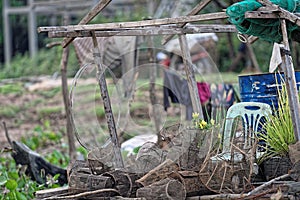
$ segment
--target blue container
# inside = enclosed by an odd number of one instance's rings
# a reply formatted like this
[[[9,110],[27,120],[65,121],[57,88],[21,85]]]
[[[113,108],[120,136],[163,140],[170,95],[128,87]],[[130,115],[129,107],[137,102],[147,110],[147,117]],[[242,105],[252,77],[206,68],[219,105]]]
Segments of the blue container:
[[[241,101],[246,102],[261,102],[269,104],[272,108],[273,109],[277,109],[278,107],[278,96],[277,92],[278,90],[278,86],[280,87],[282,81],[282,77],[284,80],[284,74],[282,73],[263,73],[265,74],[243,75],[239,76],[239,84],[241,99]],[[297,88],[299,92],[300,84],[300,72],[295,72],[295,75],[297,87]]]

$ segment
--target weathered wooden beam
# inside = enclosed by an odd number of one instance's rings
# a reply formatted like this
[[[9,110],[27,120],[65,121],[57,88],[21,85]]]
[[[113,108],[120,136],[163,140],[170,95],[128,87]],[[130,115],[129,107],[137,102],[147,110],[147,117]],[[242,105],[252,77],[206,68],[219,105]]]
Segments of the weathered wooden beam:
[[[200,119],[204,119],[202,109],[200,102],[200,98],[198,92],[197,83],[196,83],[194,71],[191,57],[186,35],[179,35],[179,39],[181,50],[183,61],[185,67],[186,77],[187,75],[188,86],[192,103],[193,111],[199,113],[199,115]]]
[[[245,18],[256,19],[263,19],[261,18],[268,19],[279,19],[277,18],[285,19],[291,22],[296,24],[296,25],[300,26],[300,17],[299,17],[296,15],[291,13],[278,11],[249,11],[245,13]]]
[[[120,36],[132,36],[149,35],[147,36],[156,35],[167,35],[190,34],[201,33],[224,32],[237,32],[237,31],[234,25],[209,24],[210,25],[189,25],[183,28],[177,28],[173,26],[166,26],[146,28],[124,29],[107,30],[95,31],[96,37],[108,37],[117,35]],[[84,30],[82,31],[52,31],[48,32],[48,38],[75,37],[91,37],[91,32]]]
[[[118,168],[124,168],[124,165],[121,153],[120,144],[119,144],[117,132],[113,114],[111,106],[111,103],[107,87],[107,84],[105,78],[105,69],[102,63],[100,50],[99,49],[97,40],[95,35],[93,34],[92,36],[94,48],[94,59],[98,69],[97,75],[100,88],[100,91],[103,102],[105,112],[105,116],[107,121],[108,128],[110,136],[113,146],[115,161],[115,166]]]
[[[110,23],[98,24],[80,25],[58,26],[39,27],[38,32],[60,31],[79,31],[86,30],[90,31],[105,30],[109,29],[126,28],[132,28],[150,26],[156,26],[169,24],[186,23],[211,20],[224,19],[228,17],[225,12],[215,12],[217,13],[212,13],[193,16],[184,16],[172,18],[157,19],[131,22],[122,22]]]
[[[194,7],[191,12],[186,15],[188,16],[192,16],[198,14],[205,6],[209,4],[212,0],[202,0],[204,1],[200,1],[199,4]],[[162,44],[165,44],[172,39],[173,36],[168,36],[164,38],[163,37]],[[177,26],[182,28],[188,23],[186,22],[184,23],[177,24],[179,25]]]
[[[286,53],[285,54],[285,58],[284,62],[285,66],[283,66],[284,73],[285,77],[285,81],[287,90],[290,109],[290,113],[292,118],[293,127],[296,140],[299,141],[300,137],[300,114],[299,116],[300,110],[299,100],[296,82],[295,78],[295,74],[291,56],[290,54],[290,50],[287,32],[286,28],[286,22],[283,18],[283,20],[281,20],[281,28],[283,39],[284,49]]]
[[[110,0],[101,0],[103,1],[99,1],[99,3],[84,17],[79,23],[79,25],[87,24],[89,22],[100,12],[112,1]],[[65,47],[75,39],[73,38],[65,38],[62,42],[62,46]]]

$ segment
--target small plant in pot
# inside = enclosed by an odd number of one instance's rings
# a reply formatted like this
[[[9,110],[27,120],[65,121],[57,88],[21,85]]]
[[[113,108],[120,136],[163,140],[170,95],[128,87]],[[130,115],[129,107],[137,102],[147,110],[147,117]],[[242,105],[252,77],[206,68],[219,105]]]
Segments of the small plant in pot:
[[[293,129],[293,125],[291,116],[290,111],[287,92],[285,83],[282,80],[281,88],[277,87],[278,93],[278,108],[274,110],[273,114],[267,122],[265,122],[263,126],[266,134],[261,134],[258,139],[263,145],[260,146],[264,150],[264,154],[259,158],[259,162],[262,169],[267,180],[274,178],[287,173],[290,168],[291,170],[292,164],[289,158],[289,145],[295,143],[296,141]]]

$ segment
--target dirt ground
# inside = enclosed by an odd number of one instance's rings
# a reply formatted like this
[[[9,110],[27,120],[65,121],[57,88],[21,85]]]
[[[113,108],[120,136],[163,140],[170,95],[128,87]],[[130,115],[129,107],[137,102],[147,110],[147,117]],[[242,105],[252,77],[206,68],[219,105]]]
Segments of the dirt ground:
[[[63,130],[65,125],[65,113],[63,107],[63,101],[59,87],[60,87],[60,80],[52,80],[47,77],[37,78],[39,77],[26,80],[12,80],[0,83],[0,103],[1,107],[0,116],[1,123],[0,142],[0,149],[9,145],[5,136],[4,126],[2,122],[5,122],[11,139],[17,141],[21,139],[21,137],[25,137],[37,126],[42,126],[45,121],[48,120],[53,128],[53,131],[58,130]]]
[[[60,78],[56,79],[49,77],[35,77],[31,78],[26,78],[11,80],[2,80],[0,83],[0,120],[1,124],[0,129],[0,149],[10,146],[5,136],[5,130],[2,122],[5,122],[8,130],[9,136],[12,140],[20,141],[22,137],[29,137],[36,126],[42,126],[46,122],[50,123],[52,131],[65,133],[66,118],[61,90],[61,82]],[[94,79],[89,79],[79,83],[83,86],[76,91],[76,95],[73,103],[76,121],[83,130],[87,126],[94,128],[102,128],[105,132],[106,124],[102,103],[94,99],[100,99],[97,83]],[[145,132],[149,125],[149,108],[148,103],[150,103],[148,87],[136,90],[135,98],[135,102],[132,102],[130,109],[131,121],[134,122],[134,127],[131,127],[134,131]],[[73,79],[69,79],[68,83],[71,89]],[[162,99],[162,93],[159,91],[159,98]],[[123,127],[132,125],[124,123]],[[94,105],[99,103],[98,108]],[[75,145],[79,146],[78,141]],[[82,138],[86,139],[84,134]]]

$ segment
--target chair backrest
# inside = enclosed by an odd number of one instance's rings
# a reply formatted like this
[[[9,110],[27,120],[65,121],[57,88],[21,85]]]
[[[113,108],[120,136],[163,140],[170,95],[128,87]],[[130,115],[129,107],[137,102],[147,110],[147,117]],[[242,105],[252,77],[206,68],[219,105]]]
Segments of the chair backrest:
[[[268,120],[272,112],[270,105],[265,103],[255,102],[241,102],[232,105],[227,111],[225,124],[223,138],[223,152],[230,152],[231,142],[232,137],[235,137],[235,133],[232,133],[232,129],[234,124],[234,119],[240,116],[243,120],[244,138],[244,149],[250,148],[253,144],[254,138],[256,133],[260,132],[262,128],[262,124],[263,120]]]

